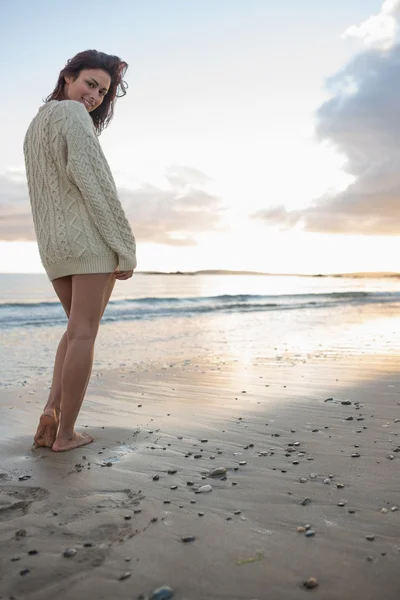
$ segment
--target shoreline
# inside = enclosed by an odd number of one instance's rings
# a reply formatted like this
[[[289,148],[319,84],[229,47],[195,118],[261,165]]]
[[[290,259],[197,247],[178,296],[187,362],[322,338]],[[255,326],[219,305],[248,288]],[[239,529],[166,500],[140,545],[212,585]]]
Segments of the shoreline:
[[[183,365],[133,374],[121,369],[100,373],[91,384],[78,424],[96,437],[94,444],[63,454],[29,447],[45,391],[37,386],[1,391],[0,427],[3,443],[0,477],[0,561],[4,593],[34,600],[97,598],[136,599],[149,597],[157,586],[168,585],[175,590],[174,599],[263,600],[266,596],[295,600],[310,592],[324,600],[373,598],[384,590],[385,600],[396,600],[399,594],[400,516],[398,491],[400,452],[394,452],[400,443],[398,356],[334,357],[327,355],[295,364],[259,361],[248,364],[221,360],[212,368],[209,364],[188,368]],[[206,473],[217,466],[227,468],[226,479],[210,478]],[[316,576],[319,586],[314,590],[303,589],[302,582]],[[195,493],[203,485],[212,485],[212,492]],[[307,524],[316,535],[296,531]],[[68,558],[62,554],[70,547],[77,553]],[[181,542],[184,536],[195,536],[193,542]]]

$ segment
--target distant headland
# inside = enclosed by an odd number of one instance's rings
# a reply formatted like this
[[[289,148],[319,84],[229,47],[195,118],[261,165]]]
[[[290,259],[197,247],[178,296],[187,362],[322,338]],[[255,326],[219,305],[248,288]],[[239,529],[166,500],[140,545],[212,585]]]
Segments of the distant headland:
[[[365,272],[321,274],[277,273],[272,273],[256,271],[238,270],[222,270],[218,269],[214,270],[210,269],[209,270],[187,271],[161,272],[163,271],[138,271],[134,274],[143,275],[181,276],[221,275],[248,276],[257,276],[304,277],[325,278],[329,277],[340,278],[400,278],[400,273],[394,272]]]

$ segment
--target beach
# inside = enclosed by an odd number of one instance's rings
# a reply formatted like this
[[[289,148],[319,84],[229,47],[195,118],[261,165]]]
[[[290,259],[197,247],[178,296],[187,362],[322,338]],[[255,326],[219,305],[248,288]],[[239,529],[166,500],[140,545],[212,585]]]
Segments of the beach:
[[[310,595],[325,600],[397,599],[400,594],[400,461],[400,394],[397,290],[380,283],[344,298],[327,289],[328,283],[311,283],[326,287],[317,293],[333,294],[317,309],[315,296],[304,309],[298,296],[289,310],[262,311],[265,305],[289,304],[289,299],[256,299],[252,289],[251,310],[235,309],[206,313],[204,298],[210,298],[208,287],[203,294],[201,314],[158,316],[153,319],[106,321],[98,340],[97,361],[77,428],[94,436],[94,443],[66,454],[32,448],[32,436],[48,391],[52,351],[63,324],[4,328],[3,366],[8,364],[0,394],[0,432],[3,446],[0,468],[0,598],[58,599],[164,599],[296,600]],[[180,283],[185,302],[193,304],[194,296]],[[30,365],[23,376],[16,376],[24,360]],[[21,355],[21,364],[7,360]],[[162,297],[171,299],[171,287]],[[19,349],[25,344],[25,359]]]

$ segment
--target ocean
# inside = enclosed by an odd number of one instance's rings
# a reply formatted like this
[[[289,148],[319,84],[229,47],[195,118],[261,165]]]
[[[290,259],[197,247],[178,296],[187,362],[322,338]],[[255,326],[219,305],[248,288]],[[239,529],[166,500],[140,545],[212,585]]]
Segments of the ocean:
[[[113,295],[104,315],[96,346],[95,368],[111,369],[123,366],[134,370],[165,366],[180,360],[195,364],[196,358],[213,364],[222,359],[250,362],[256,360],[301,360],[316,352],[344,353],[397,351],[396,329],[400,306],[400,278],[366,278],[256,275],[155,275],[138,273],[128,282],[117,282]],[[67,325],[67,319],[46,275],[8,275],[0,275],[0,351],[1,367],[0,386],[23,385],[50,377],[57,344]]]

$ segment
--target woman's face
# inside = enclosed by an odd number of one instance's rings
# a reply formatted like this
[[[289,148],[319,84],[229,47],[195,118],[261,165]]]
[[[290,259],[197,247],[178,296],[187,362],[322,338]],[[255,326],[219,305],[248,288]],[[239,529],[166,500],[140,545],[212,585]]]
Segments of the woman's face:
[[[64,89],[67,99],[74,100],[83,103],[89,112],[95,110],[102,102],[109,89],[111,83],[111,79],[109,74],[101,69],[87,69],[80,72],[76,80],[71,76],[65,76],[66,85]]]

